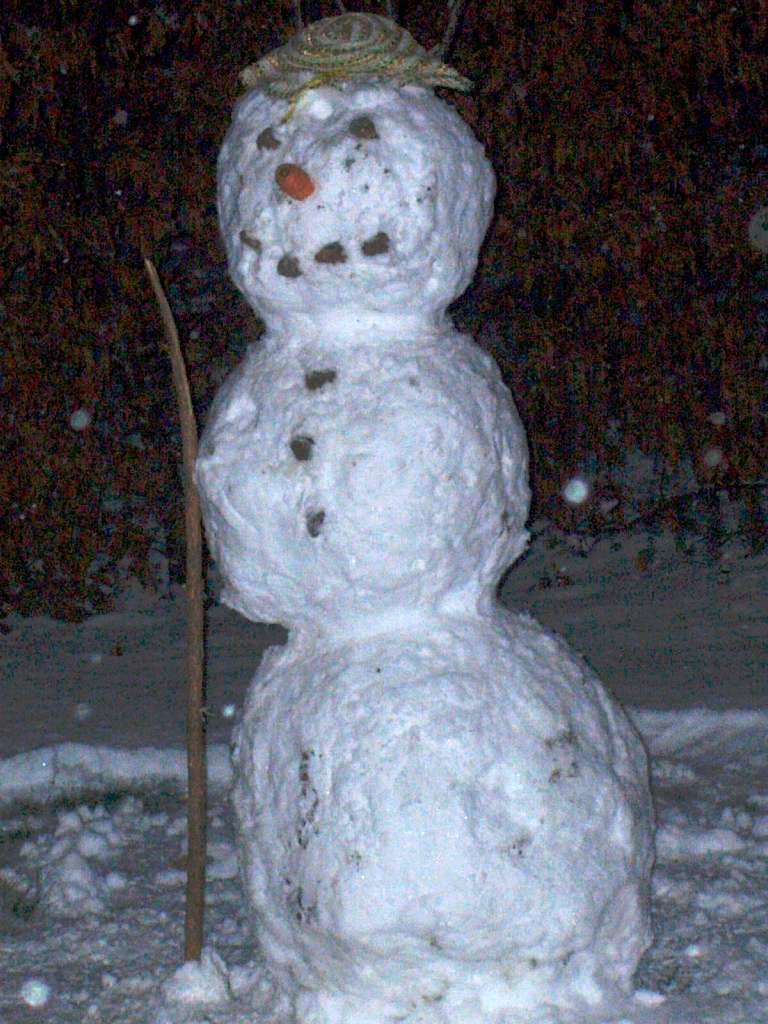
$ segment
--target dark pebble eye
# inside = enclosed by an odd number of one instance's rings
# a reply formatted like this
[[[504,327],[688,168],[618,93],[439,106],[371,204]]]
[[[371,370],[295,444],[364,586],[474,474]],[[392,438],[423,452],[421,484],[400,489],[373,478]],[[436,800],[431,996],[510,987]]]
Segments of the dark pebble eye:
[[[306,522],[307,530],[310,536],[311,537],[316,538],[321,532],[325,517],[325,512],[320,510],[306,515]]]
[[[357,138],[370,140],[379,138],[375,125],[371,118],[366,116],[360,116],[355,118],[350,122],[349,129],[351,134]]]
[[[324,246],[316,252],[314,258],[318,263],[331,264],[338,264],[346,262],[347,256],[343,246],[337,240]]]
[[[362,251],[365,256],[373,256],[385,253],[390,249],[390,239],[386,232],[379,232],[362,243]]]
[[[297,435],[290,440],[290,447],[293,454],[298,461],[307,461],[311,459],[315,442],[312,437],[305,435]]]
[[[262,247],[260,240],[245,230],[241,230],[240,235],[240,240],[244,246],[251,248],[255,253],[261,253]]]
[[[302,272],[298,261],[295,257],[288,255],[284,255],[279,261],[277,265],[277,273],[287,278],[296,278],[301,276]]]
[[[307,389],[311,391],[320,389],[326,384],[331,383],[336,380],[337,374],[336,370],[333,369],[308,371],[305,375],[305,385]]]
[[[280,143],[274,134],[272,126],[269,126],[260,133],[257,138],[257,145],[259,149],[266,150],[274,150],[280,148]]]

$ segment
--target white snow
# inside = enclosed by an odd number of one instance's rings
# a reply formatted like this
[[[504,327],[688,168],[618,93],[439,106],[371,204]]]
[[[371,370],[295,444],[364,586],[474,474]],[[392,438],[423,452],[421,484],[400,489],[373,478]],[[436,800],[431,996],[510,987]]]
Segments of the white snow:
[[[213,1006],[228,1003],[230,996],[225,964],[213,950],[204,949],[199,961],[190,961],[182,965],[163,985],[163,996],[167,1002],[208,1006]]]
[[[528,500],[526,440],[519,419],[493,361],[451,327],[444,308],[468,285],[490,216],[495,179],[480,145],[455,112],[426,89],[347,84],[337,89],[310,90],[287,121],[288,103],[252,91],[239,102],[219,159],[219,211],[232,277],[268,322],[268,333],[217,395],[202,442],[198,471],[208,539],[226,582],[222,600],[254,620],[278,621],[293,628],[354,631],[357,618],[400,613],[444,600],[471,608],[525,547]],[[276,171],[287,164],[309,173],[316,190],[306,199],[289,198],[275,182]]]
[[[105,785],[116,791],[135,785],[137,779],[142,778],[145,789],[172,780],[180,786],[186,781],[186,756],[183,750],[170,751],[161,749],[116,750],[112,747],[89,746],[77,743],[63,743],[57,746],[37,748],[0,762],[0,804],[26,799],[41,801],[65,796],[73,789],[81,791],[89,777],[96,792],[103,792]],[[230,777],[229,759],[225,748],[220,746],[209,750],[209,774],[214,783],[225,783]]]
[[[412,628],[296,652],[291,644],[265,664],[247,701],[236,759],[235,805],[241,825],[246,884],[262,928],[262,948],[308,989],[344,989],[344,998],[335,1005],[328,996],[299,995],[300,1018],[356,1020],[371,999],[406,1014],[412,1002],[438,1001],[447,1019],[486,1020],[486,993],[492,989],[498,1012],[562,993],[598,1001],[602,985],[626,987],[649,937],[644,897],[651,854],[644,757],[629,727],[579,661],[527,618],[487,620],[425,616]]]

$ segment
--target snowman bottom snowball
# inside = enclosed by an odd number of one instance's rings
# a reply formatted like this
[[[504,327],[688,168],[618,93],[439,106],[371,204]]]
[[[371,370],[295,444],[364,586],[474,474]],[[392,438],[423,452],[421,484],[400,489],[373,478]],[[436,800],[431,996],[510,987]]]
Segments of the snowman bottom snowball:
[[[296,1019],[305,1024],[377,1024],[395,1020],[470,1024],[518,1022],[516,1013],[551,1004],[599,1003],[604,996],[629,993],[636,964],[650,941],[648,884],[652,858],[652,820],[644,750],[630,724],[586,666],[559,640],[526,617],[501,613],[485,620],[442,621],[313,651],[286,649],[267,658],[254,682],[237,739],[235,800],[245,883],[264,951],[296,999]]]

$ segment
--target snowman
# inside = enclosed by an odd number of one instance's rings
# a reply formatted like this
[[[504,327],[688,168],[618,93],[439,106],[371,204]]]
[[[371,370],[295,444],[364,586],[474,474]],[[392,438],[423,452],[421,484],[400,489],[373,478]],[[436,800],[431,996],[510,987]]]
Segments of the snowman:
[[[268,651],[252,683],[236,735],[234,801],[244,888],[260,947],[303,1024],[381,1024],[392,1021],[481,1024],[551,1019],[550,1008],[592,1005],[631,991],[632,974],[649,940],[648,882],[652,858],[652,824],[644,752],[632,727],[582,660],[527,616],[512,614],[494,600],[498,578],[526,547],[529,500],[526,438],[494,361],[452,326],[445,309],[469,284],[492,211],[495,179],[482,147],[455,110],[433,94],[434,85],[461,88],[467,83],[387,18],[349,13],[317,22],[245,74],[251,88],[238,103],[219,158],[219,212],[232,277],[268,329],[216,396],[197,466],[208,540],[224,580],[223,601],[254,621],[279,621],[290,629],[287,645]]]

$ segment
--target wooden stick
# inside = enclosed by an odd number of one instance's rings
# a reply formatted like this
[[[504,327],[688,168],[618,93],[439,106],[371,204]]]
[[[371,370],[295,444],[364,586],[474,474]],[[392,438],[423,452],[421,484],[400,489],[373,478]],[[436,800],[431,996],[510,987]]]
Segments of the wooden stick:
[[[303,29],[303,21],[301,5],[301,0],[294,0],[294,15],[297,31],[301,32]]]
[[[184,960],[200,960],[203,945],[206,850],[206,816],[207,792],[205,724],[203,581],[202,568],[202,533],[199,495],[195,483],[195,463],[197,455],[198,435],[187,375],[174,318],[155,267],[146,257],[144,264],[159,307],[171,361],[182,434],[183,476],[185,504],[187,643],[186,655],[187,677],[187,698],[188,834]]]
[[[446,59],[453,41],[460,16],[465,5],[466,0],[449,0],[448,5],[448,19],[442,41],[438,48],[437,53],[441,59]]]

